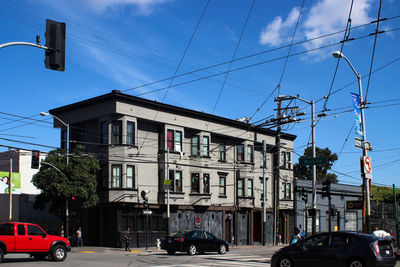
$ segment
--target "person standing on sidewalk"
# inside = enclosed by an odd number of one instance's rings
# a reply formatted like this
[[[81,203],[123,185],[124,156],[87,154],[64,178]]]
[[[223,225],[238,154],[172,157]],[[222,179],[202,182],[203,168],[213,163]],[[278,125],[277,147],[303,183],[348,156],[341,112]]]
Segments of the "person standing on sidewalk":
[[[83,246],[83,242],[81,228],[80,226],[76,232],[77,240],[77,246]]]
[[[129,252],[131,251],[130,246],[130,229],[128,226],[127,231],[124,235],[125,247],[125,251],[129,251]]]

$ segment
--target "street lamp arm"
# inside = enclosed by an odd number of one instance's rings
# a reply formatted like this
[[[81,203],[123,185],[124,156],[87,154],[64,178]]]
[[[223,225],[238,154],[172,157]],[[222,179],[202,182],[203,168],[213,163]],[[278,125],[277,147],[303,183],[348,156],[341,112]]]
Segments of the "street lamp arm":
[[[41,164],[47,165],[52,167],[58,171],[59,172],[63,174],[63,172],[58,168],[52,164],[47,162],[42,161]]]

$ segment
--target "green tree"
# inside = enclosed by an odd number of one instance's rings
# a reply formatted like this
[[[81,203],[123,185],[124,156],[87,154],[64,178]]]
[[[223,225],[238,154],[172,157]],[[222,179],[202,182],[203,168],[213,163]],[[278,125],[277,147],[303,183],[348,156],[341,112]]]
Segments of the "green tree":
[[[372,185],[371,188],[371,200],[373,201],[380,202],[393,203],[394,201],[393,188],[391,187],[387,187]],[[396,198],[399,203],[400,192],[400,189],[397,189],[396,187]]]
[[[338,158],[336,154],[331,152],[329,148],[324,148],[324,149],[316,147],[316,157],[321,157],[328,158],[328,165],[316,165],[316,181],[323,181],[327,179],[334,183],[338,182],[336,174],[332,173],[328,173],[328,172],[333,164]],[[307,179],[312,180],[312,165],[304,166],[300,166],[297,162],[294,166],[294,177],[301,179]],[[308,158],[312,157],[312,147],[305,148],[304,154],[299,158]]]
[[[51,203],[50,210],[54,213],[62,214],[65,204],[65,200],[74,197],[73,204],[70,208],[77,207],[87,208],[94,206],[98,203],[99,199],[96,191],[97,187],[97,173],[100,168],[98,160],[94,157],[84,153],[84,146],[77,146],[71,152],[68,167],[66,163],[66,156],[65,151],[58,149],[50,152],[42,164],[38,173],[34,175],[32,181],[35,186],[41,190],[41,194],[36,198],[35,207],[43,208],[47,203]]]

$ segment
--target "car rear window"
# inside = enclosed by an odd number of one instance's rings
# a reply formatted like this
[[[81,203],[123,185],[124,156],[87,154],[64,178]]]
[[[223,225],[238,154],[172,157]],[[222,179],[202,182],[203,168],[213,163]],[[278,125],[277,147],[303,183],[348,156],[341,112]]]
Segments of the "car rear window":
[[[1,224],[0,227],[0,235],[14,235],[14,225],[12,224]]]
[[[181,232],[176,232],[171,234],[170,236],[173,237],[183,237],[186,233],[187,232],[183,232],[179,231]]]

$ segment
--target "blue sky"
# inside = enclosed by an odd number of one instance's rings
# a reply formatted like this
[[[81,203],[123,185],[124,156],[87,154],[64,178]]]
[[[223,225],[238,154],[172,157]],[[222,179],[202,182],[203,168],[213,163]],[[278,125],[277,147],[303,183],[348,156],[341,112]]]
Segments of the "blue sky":
[[[221,90],[225,75],[208,76],[228,71],[229,63],[175,78],[163,102],[234,119],[252,116],[251,122],[257,122],[275,114],[276,103],[272,100],[278,95],[277,86],[280,80],[280,94],[297,95],[307,100],[316,100],[316,113],[323,111],[325,98],[332,89],[326,105],[328,116],[320,120],[316,128],[316,142],[318,147],[328,147],[340,157],[334,166],[342,183],[360,184],[359,161],[361,150],[354,147],[354,131],[349,132],[355,120],[350,92],[358,92],[356,77],[345,61],[341,60],[334,79],[337,61],[330,54],[342,46],[336,44],[343,39],[350,8],[351,0],[304,0],[294,0],[268,1],[256,0],[249,16],[253,0],[210,0],[206,8],[207,0],[2,0],[0,4],[0,43],[15,41],[35,42],[35,36],[40,35],[44,45],[45,18],[67,23],[66,60],[66,72],[57,72],[44,68],[44,51],[31,47],[8,47],[0,51],[1,90],[3,98],[0,116],[0,144],[44,151],[59,146],[59,130],[52,128],[51,119],[39,116],[40,112],[107,93],[114,89],[162,102],[166,91],[157,89],[168,87],[170,80],[147,86],[143,85],[173,76],[203,12],[203,16],[177,72],[179,74],[230,61],[236,51],[235,60],[232,64],[224,86]],[[374,151],[368,154],[373,158],[373,183],[389,185],[397,183],[400,158],[399,126],[396,118],[399,112],[400,96],[399,84],[400,54],[399,49],[400,7],[395,0],[381,0],[381,18],[389,18],[381,23],[379,29],[386,32],[377,35],[372,70],[377,70],[370,78],[367,97],[370,106],[366,111],[367,139],[372,143]],[[362,75],[367,75],[362,81],[365,95],[367,87],[374,41],[375,23],[379,7],[379,0],[354,0],[349,39],[355,39],[344,43],[343,52]],[[284,131],[298,136],[295,142],[295,161],[302,154],[310,139],[310,109],[308,105],[297,103],[307,113],[303,122],[283,127]],[[37,146],[3,139],[10,139],[49,146]],[[294,35],[293,44],[285,67],[285,58]],[[18,116],[35,119],[23,119]]]

